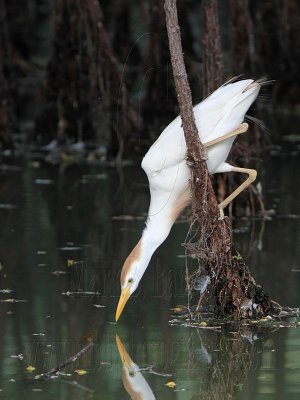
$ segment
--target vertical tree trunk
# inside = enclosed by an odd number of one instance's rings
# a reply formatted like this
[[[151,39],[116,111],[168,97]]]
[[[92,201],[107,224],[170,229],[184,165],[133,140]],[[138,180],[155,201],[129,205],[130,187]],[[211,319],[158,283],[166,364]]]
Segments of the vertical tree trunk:
[[[261,287],[257,285],[248,268],[243,261],[241,256],[236,251],[232,243],[230,222],[227,218],[222,221],[218,220],[219,210],[216,198],[214,194],[205,160],[205,150],[200,141],[193,113],[192,100],[183,58],[181,43],[180,30],[178,23],[176,0],[165,0],[165,9],[170,51],[174,77],[187,149],[189,163],[191,167],[191,181],[193,196],[193,226],[197,226],[196,241],[187,244],[188,250],[197,256],[209,274],[214,287],[217,310],[217,314],[225,314],[239,319],[255,309],[248,305],[256,304],[255,311],[259,314],[266,314],[270,312],[275,312],[275,307]],[[192,282],[188,282],[188,287],[192,287]]]
[[[230,0],[230,22],[231,32],[230,37],[229,68],[230,72],[234,75],[239,75],[250,69],[249,68],[250,55],[251,45],[251,39],[253,35],[253,27],[251,18],[248,7],[248,0]]]
[[[279,103],[292,102],[299,103],[300,83],[299,75],[300,53],[300,39],[299,35],[300,15],[300,8],[298,0],[292,0],[262,1],[254,0],[249,2],[250,11],[253,17],[254,43],[256,56],[255,59],[255,72],[263,75],[267,73],[271,78],[276,80],[276,84],[274,94]]]
[[[105,27],[102,10],[98,0],[56,0],[56,13],[52,54],[48,67],[46,90],[46,111],[50,108],[53,116],[52,127],[45,133],[48,141],[56,137],[63,140],[69,137],[79,141],[90,141],[111,149],[121,159],[124,148],[124,141],[127,135],[131,134],[140,127],[140,118],[130,103],[124,78],[113,50],[108,32]],[[42,126],[44,120],[42,115],[41,122]],[[113,147],[117,141],[117,148]]]
[[[203,0],[202,4],[203,26],[202,56],[203,70],[203,98],[219,87],[224,81],[224,64],[221,40],[217,6],[217,0]]]
[[[144,66],[144,78],[147,82],[146,87],[147,89],[145,99],[143,103],[143,108],[146,114],[146,117],[150,124],[157,128],[159,127],[161,114],[165,111],[165,107],[162,107],[162,103],[166,103],[168,95],[168,69],[169,65],[168,52],[168,47],[166,37],[167,33],[164,21],[164,13],[163,2],[160,0],[150,0],[149,15],[149,45],[147,49],[146,58]]]
[[[113,50],[108,33],[105,29],[102,10],[98,0],[87,0],[87,6],[92,27],[95,50],[97,77],[97,83],[101,82],[100,90],[102,99],[107,102],[105,109],[107,113],[112,109],[114,115],[111,115],[111,128],[112,138],[115,134],[118,140],[117,161],[121,160],[124,149],[124,141],[127,135],[133,131],[141,128],[141,121],[140,117],[136,112],[130,103],[125,82],[123,73],[121,73],[118,62]]]

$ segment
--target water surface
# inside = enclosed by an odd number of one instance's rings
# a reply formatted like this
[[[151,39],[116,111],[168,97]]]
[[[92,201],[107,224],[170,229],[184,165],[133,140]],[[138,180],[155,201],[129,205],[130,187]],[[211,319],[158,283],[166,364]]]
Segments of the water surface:
[[[185,259],[181,244],[185,238],[188,226],[184,219],[176,223],[166,243],[157,251],[144,278],[139,292],[127,305],[117,325],[113,321],[119,293],[119,274],[122,263],[139,238],[148,206],[148,192],[146,178],[137,166],[125,167],[122,178],[114,168],[94,166],[74,166],[64,169],[28,161],[1,170],[0,205],[1,234],[0,239],[1,268],[0,275],[0,397],[7,399],[54,399],[98,398],[103,399],[130,399],[124,385],[125,374],[116,342],[117,333],[128,356],[141,370],[126,386],[130,394],[138,376],[140,385],[148,390],[141,398],[150,399],[151,390],[156,399],[283,399],[292,400],[300,397],[300,329],[294,327],[261,331],[192,329],[169,325],[172,314],[171,308],[187,302],[184,287]],[[293,153],[271,152],[266,156],[261,174],[267,208],[274,208],[276,215],[266,221],[235,220],[236,239],[241,252],[246,255],[256,278],[277,302],[290,306],[298,306],[300,302],[300,249],[299,186],[294,179],[300,167],[299,150]],[[46,380],[32,380],[35,375],[45,373],[66,360],[84,347],[91,337],[96,345],[64,370],[67,374],[58,378]],[[169,382],[176,382],[176,387],[165,386]]]

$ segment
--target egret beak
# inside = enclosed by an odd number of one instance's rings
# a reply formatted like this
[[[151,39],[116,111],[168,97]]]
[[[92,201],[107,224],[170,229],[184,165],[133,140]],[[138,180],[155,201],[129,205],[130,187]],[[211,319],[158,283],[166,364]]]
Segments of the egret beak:
[[[116,337],[116,342],[120,356],[122,363],[124,367],[130,368],[132,364],[132,361],[123,344],[121,340],[117,334]]]
[[[116,312],[115,318],[116,322],[117,322],[128,300],[130,296],[130,286],[126,287],[127,288],[122,289],[119,301]]]

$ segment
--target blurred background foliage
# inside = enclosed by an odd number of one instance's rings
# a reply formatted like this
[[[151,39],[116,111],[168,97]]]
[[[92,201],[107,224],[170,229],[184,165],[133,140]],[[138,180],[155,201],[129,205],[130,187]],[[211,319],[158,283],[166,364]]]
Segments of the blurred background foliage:
[[[48,150],[67,143],[74,152],[88,149],[87,154],[90,159],[98,159],[131,157],[137,153],[143,154],[169,120],[178,113],[169,56],[163,0],[47,0],[0,0],[0,144],[2,152],[23,151],[22,144],[33,144],[38,147],[49,145]],[[237,75],[256,77],[264,76],[277,82],[268,91],[269,105],[274,109],[288,108],[297,114],[300,106],[300,80],[298,71],[300,63],[300,38],[298,32],[300,17],[300,6],[298,0],[221,0],[178,0],[178,6],[186,65],[195,103],[226,80]]]

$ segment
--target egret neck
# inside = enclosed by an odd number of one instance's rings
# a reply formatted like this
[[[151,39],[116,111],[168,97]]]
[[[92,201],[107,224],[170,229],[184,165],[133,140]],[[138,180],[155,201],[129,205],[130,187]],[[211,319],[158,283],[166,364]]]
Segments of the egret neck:
[[[190,189],[188,184],[187,186],[179,197],[172,201],[172,193],[169,194],[165,200],[169,206],[164,208],[164,198],[160,203],[160,209],[155,209],[151,201],[145,228],[141,238],[127,258],[123,266],[121,273],[121,294],[116,313],[116,321],[117,321],[123,310],[130,296],[136,289],[148,266],[152,256],[155,251],[166,239],[176,219],[181,212],[190,202]],[[170,201],[172,205],[170,208]]]

